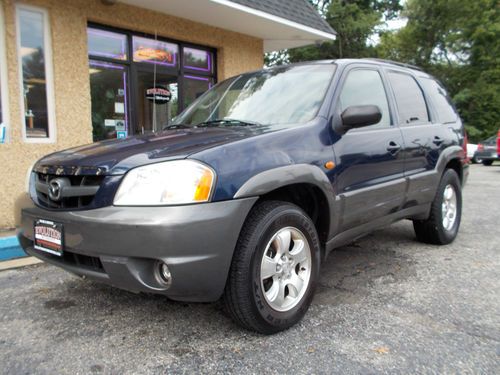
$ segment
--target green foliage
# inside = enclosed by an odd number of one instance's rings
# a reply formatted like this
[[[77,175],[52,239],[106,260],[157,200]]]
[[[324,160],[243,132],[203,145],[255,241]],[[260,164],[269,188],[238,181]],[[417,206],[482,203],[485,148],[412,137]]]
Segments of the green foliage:
[[[382,35],[380,44],[376,47],[379,57],[415,64],[439,78],[448,88],[455,102],[472,140],[476,141],[494,135],[500,126],[500,7],[496,0],[407,0],[403,14],[408,20],[407,25],[398,31]]]
[[[493,135],[500,127],[500,6],[497,0],[407,0],[402,10],[399,0],[308,0],[338,33],[336,41],[278,52],[266,56],[266,65],[323,59],[377,57],[414,64],[437,77],[448,89],[466,126],[471,140],[476,141]],[[383,21],[397,16],[403,16],[408,20],[407,25],[398,31],[380,33],[380,43],[374,47],[367,43],[370,37],[376,33]]]
[[[332,42],[326,42],[321,44],[281,51],[266,55],[265,60],[266,65],[279,65],[285,63],[324,59],[376,57],[376,49],[368,45],[367,40],[374,32],[375,28],[382,24],[384,19],[393,18],[401,8],[399,0],[310,0],[311,4],[320,12],[337,33],[337,39]]]

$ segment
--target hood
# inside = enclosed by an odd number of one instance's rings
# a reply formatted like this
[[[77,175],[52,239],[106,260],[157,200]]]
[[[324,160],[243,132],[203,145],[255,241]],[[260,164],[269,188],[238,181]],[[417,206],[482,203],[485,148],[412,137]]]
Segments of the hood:
[[[111,175],[118,175],[123,174],[130,169],[137,166],[159,161],[184,158],[194,153],[213,147],[261,134],[263,129],[252,127],[229,127],[227,128],[206,128],[171,130],[147,135],[133,136],[126,139],[104,141],[65,150],[48,155],[38,161],[35,166],[36,171],[50,174]]]

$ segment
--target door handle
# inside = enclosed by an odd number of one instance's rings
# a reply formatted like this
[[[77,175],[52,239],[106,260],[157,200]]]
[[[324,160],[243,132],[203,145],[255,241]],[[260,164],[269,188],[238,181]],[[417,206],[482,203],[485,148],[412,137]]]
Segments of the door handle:
[[[444,140],[437,136],[435,136],[433,142],[434,144],[438,146],[442,144],[444,141]]]
[[[388,148],[387,146],[387,151],[388,151],[392,154],[396,154],[401,149],[401,145],[400,145],[393,141],[392,140],[389,144]]]

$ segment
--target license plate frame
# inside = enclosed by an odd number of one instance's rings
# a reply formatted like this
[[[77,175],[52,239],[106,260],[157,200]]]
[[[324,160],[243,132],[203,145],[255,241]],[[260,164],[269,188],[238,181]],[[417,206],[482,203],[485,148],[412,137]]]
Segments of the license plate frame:
[[[37,250],[61,257],[63,255],[64,247],[64,231],[63,224],[43,219],[37,219],[34,223],[34,248]]]

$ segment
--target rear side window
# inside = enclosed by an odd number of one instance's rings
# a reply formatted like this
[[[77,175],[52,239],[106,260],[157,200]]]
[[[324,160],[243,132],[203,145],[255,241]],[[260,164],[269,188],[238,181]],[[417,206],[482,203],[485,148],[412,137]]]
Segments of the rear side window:
[[[348,106],[365,105],[377,105],[381,111],[382,115],[381,121],[378,123],[371,126],[373,127],[379,127],[390,126],[391,123],[388,103],[385,90],[383,84],[380,74],[374,70],[369,70],[357,69],[348,73],[348,75],[341,92],[339,102],[342,113]]]
[[[436,108],[439,123],[451,123],[456,121],[458,116],[448,95],[446,91],[436,80],[428,78],[422,78],[421,82],[426,92],[429,96],[433,103]]]
[[[398,107],[398,111],[401,123],[412,124],[424,124],[429,122],[429,118],[426,103],[422,91],[413,77],[407,74],[396,72],[389,72],[388,74],[389,80],[394,92],[396,101]]]

